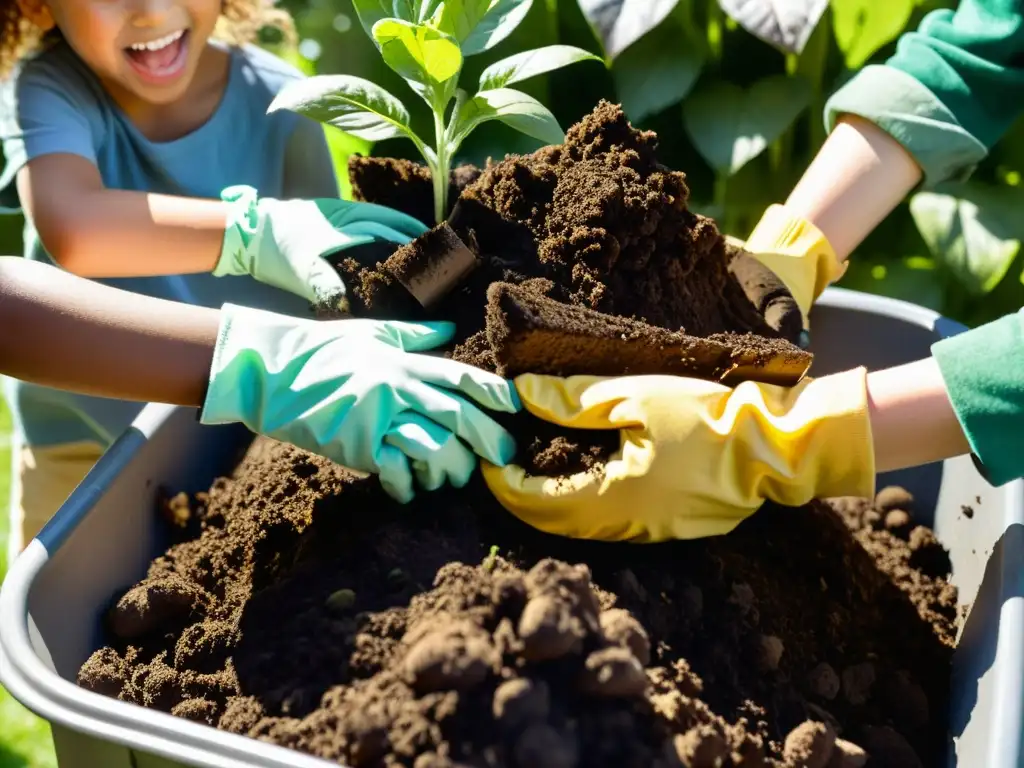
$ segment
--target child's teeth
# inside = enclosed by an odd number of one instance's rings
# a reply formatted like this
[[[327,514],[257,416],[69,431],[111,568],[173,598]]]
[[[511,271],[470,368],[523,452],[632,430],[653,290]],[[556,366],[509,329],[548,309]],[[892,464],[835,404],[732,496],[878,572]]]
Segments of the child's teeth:
[[[183,34],[185,30],[180,30],[166,36],[150,42],[133,44],[129,47],[133,50],[147,50],[154,51],[159,50],[177,41]]]

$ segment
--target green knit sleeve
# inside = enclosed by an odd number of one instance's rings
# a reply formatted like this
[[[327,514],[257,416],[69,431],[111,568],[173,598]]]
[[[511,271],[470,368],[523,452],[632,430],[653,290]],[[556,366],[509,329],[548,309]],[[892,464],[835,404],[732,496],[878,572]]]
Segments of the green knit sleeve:
[[[1024,476],[1024,310],[937,343],[931,349],[940,369],[954,410],[975,455],[976,460],[989,482],[996,486]]]
[[[925,185],[967,178],[993,145],[1003,136],[1024,109],[1024,4],[1019,0],[961,0],[956,11],[944,9],[928,13],[916,31],[904,34],[897,43],[897,52],[883,65],[867,66],[833,96],[826,105],[825,118],[829,131],[843,113],[855,114],[876,123],[908,149],[925,171]]]

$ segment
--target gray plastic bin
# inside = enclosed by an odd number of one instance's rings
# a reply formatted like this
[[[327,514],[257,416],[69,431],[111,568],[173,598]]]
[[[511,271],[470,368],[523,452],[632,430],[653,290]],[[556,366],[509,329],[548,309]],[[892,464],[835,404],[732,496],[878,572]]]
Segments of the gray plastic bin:
[[[51,722],[61,768],[169,768],[173,766],[326,768],[331,763],[88,692],[73,684],[80,665],[100,643],[99,613],[111,594],[141,578],[149,561],[166,547],[152,505],[160,485],[193,492],[207,488],[216,475],[229,472],[250,439],[244,429],[201,427],[190,410],[151,404],[115,444],[21,557],[16,560],[0,593],[0,680],[20,702]],[[951,720],[952,749],[947,764],[970,768],[1017,768],[1022,762],[1022,697],[1024,689],[1024,485],[1019,482],[995,489],[982,480],[968,456],[879,479],[905,485],[919,497],[922,509],[936,508],[935,530],[950,552],[962,602],[972,606],[955,655]],[[824,295],[814,313],[815,376],[861,364],[877,369],[927,356],[932,340],[964,329],[924,309],[909,304],[833,288]],[[972,520],[960,513],[965,503],[977,510]]]

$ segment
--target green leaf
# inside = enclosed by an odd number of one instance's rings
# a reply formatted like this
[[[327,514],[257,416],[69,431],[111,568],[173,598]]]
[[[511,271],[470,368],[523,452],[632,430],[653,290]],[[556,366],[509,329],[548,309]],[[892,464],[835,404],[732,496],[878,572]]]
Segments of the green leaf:
[[[838,287],[901,299],[937,311],[942,311],[945,300],[946,290],[942,272],[933,260],[921,256],[878,258],[871,256],[860,255],[850,260],[848,269],[839,282]]]
[[[486,68],[481,74],[479,84],[480,90],[491,90],[501,88],[581,61],[592,60],[603,62],[602,58],[580,48],[566,45],[553,45],[518,53],[494,63]]]
[[[358,138],[375,142],[404,135],[412,138],[414,134],[409,126],[409,114],[400,101],[386,90],[364,79],[345,75],[324,75],[290,82],[278,94],[268,108],[268,113],[286,109],[306,116],[325,124],[330,124]]]
[[[951,271],[970,294],[977,296],[987,294],[1000,283],[1019,251],[1024,228],[1020,221],[1020,212],[1024,203],[1024,195],[1014,188],[985,186],[978,182],[955,187],[956,194],[944,194],[940,191],[918,193],[910,199],[910,210],[918,229],[933,255]]]
[[[844,55],[846,67],[852,70],[862,67],[878,49],[892,41],[903,31],[911,17],[916,0],[831,0],[833,29],[837,45]]]
[[[649,32],[659,26],[676,6],[679,0],[578,0],[580,8],[600,39],[606,55],[612,61],[627,48]]]
[[[683,104],[683,123],[695,146],[708,163],[719,172],[732,175],[760,153],[786,130],[810,101],[811,89],[803,78],[772,75],[756,82],[748,91],[730,82],[721,81],[699,88]]]
[[[368,35],[372,37],[373,26],[382,19],[397,15],[393,11],[392,1],[388,0],[351,0],[361,24]],[[403,15],[398,18],[405,18]]]
[[[472,98],[463,102],[455,118],[455,127],[450,151],[454,152],[474,129],[484,122],[498,120],[525,134],[548,144],[558,144],[564,142],[564,134],[553,114],[537,100],[525,93],[512,89],[497,89],[479,92]]]
[[[452,37],[428,26],[390,18],[375,23],[372,33],[388,66],[408,81],[415,90],[437,109],[443,109],[454,94],[463,62],[463,58],[458,44]]]
[[[829,0],[716,0],[723,11],[751,34],[785,52],[798,54],[802,52],[809,38],[829,4]],[[872,2],[882,2],[882,0],[868,0]]]
[[[439,16],[438,28],[456,39],[459,43],[465,56],[476,55],[492,48],[509,36],[523,20],[531,8],[533,0],[445,0]]]
[[[704,40],[696,38],[673,19],[669,19],[641,40],[628,48],[615,60],[612,70],[617,96],[629,118],[635,123],[660,112],[685,98],[696,82],[706,61],[707,49]]]

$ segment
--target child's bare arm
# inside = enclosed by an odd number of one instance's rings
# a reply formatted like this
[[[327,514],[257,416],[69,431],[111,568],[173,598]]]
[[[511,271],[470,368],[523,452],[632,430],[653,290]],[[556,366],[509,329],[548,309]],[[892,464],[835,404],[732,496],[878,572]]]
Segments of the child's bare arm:
[[[0,372],[27,381],[86,394],[139,401],[151,401],[201,407],[218,334],[219,314],[216,310],[175,303],[119,290],[77,277],[52,266],[16,257],[0,257],[0,329]]]
[[[105,188],[97,167],[84,158],[70,154],[49,154],[30,160],[18,173],[18,193],[26,212],[31,218],[47,251],[65,269],[79,275],[98,278],[146,276],[208,272],[213,270],[220,256],[228,217],[228,205],[222,201],[172,196]]]

